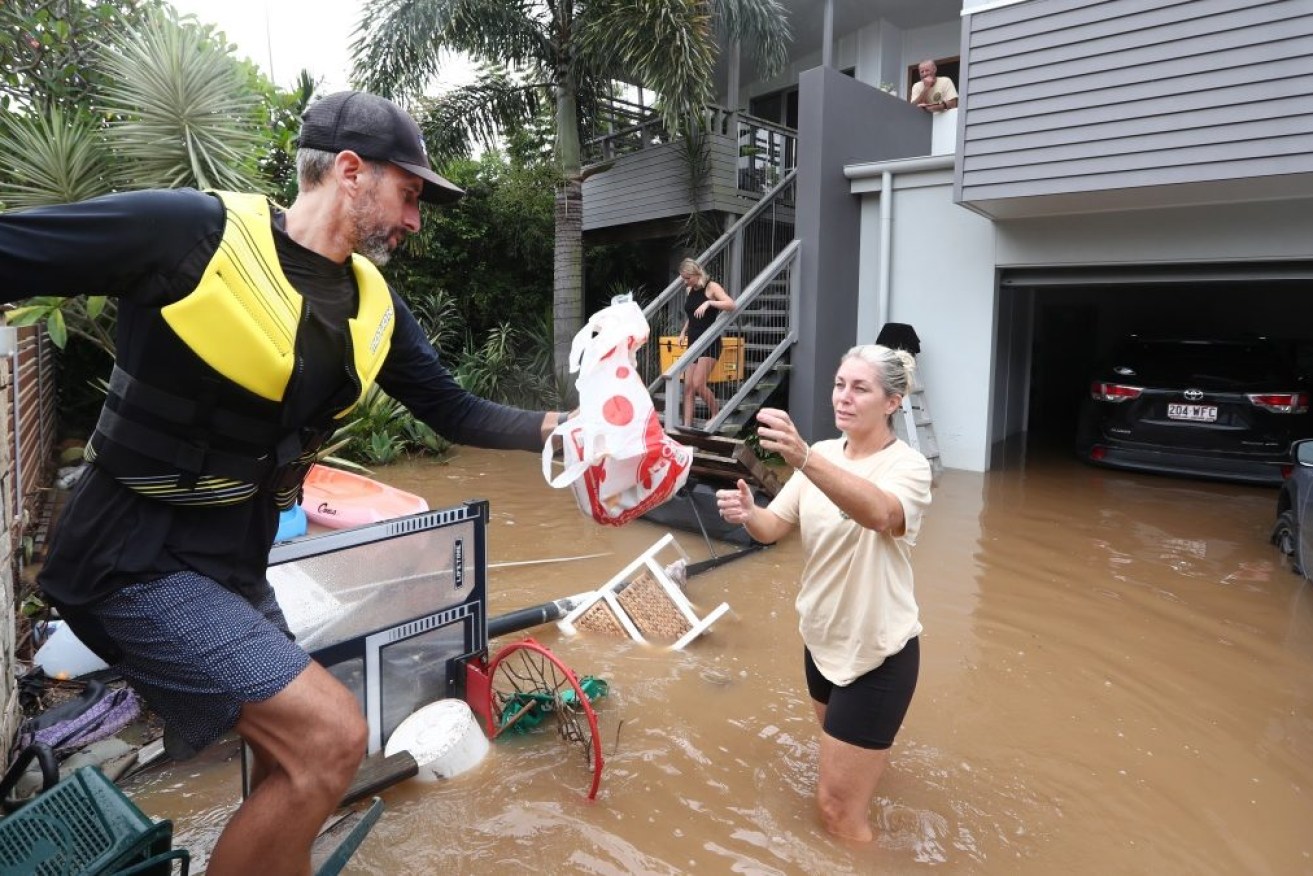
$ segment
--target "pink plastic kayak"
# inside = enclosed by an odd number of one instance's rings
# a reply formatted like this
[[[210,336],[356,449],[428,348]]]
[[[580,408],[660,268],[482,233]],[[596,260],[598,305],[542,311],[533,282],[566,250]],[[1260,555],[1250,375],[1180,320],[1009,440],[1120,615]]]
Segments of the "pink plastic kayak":
[[[308,520],[319,525],[335,529],[349,528],[430,510],[428,504],[422,497],[387,485],[361,475],[316,464],[310,470],[304,484],[301,504]]]

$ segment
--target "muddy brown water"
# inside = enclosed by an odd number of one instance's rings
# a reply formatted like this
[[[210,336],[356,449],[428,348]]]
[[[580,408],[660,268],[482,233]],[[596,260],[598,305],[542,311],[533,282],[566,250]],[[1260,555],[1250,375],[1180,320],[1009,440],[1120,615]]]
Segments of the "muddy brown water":
[[[612,693],[598,704],[607,764],[597,802],[586,802],[587,775],[577,754],[548,735],[498,742],[477,770],[440,785],[401,785],[383,793],[388,809],[346,872],[358,874],[539,872],[603,874],[962,873],[1308,873],[1313,871],[1313,587],[1291,572],[1266,539],[1275,514],[1275,490],[1095,470],[1057,455],[986,474],[945,472],[914,556],[924,629],[921,681],[871,812],[879,839],[863,848],[828,839],[813,810],[818,731],[804,690],[793,600],[800,562],[797,538],[691,579],[688,593],[704,611],[726,600],[733,611],[682,654],[597,636],[563,637],[553,624],[530,631],[578,671],[606,677]],[[598,586],[666,531],[644,521],[619,529],[597,527],[577,513],[568,494],[543,486],[536,456],[463,450],[448,464],[408,464],[379,471],[380,478],[423,494],[435,508],[476,497],[491,500],[490,561],[497,564],[606,552],[593,560],[503,567],[490,573],[490,613],[495,614]],[[148,814],[175,819],[177,842],[203,858],[237,800],[238,778],[230,748],[218,747],[200,760],[147,774],[127,789]],[[695,559],[708,555],[698,536],[677,533]]]

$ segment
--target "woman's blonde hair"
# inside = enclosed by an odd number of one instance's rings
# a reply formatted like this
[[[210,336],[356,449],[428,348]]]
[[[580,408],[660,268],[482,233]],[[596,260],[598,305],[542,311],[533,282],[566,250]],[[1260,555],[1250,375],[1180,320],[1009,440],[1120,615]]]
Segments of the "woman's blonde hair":
[[[696,274],[699,278],[699,286],[706,286],[710,281],[710,276],[702,265],[692,258],[685,258],[680,264],[678,272],[681,276],[688,273]]]
[[[901,349],[894,349],[878,344],[867,344],[852,347],[841,359],[841,363],[855,357],[868,364],[873,368],[882,387],[886,394],[906,396],[914,384],[915,360],[911,353]]]

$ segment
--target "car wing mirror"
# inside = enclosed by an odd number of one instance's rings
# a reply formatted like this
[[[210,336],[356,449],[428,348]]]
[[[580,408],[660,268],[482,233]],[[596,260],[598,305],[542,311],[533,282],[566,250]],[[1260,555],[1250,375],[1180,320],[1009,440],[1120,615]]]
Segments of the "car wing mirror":
[[[1307,439],[1296,442],[1294,446],[1294,458],[1297,463],[1302,466],[1313,466],[1313,439]]]

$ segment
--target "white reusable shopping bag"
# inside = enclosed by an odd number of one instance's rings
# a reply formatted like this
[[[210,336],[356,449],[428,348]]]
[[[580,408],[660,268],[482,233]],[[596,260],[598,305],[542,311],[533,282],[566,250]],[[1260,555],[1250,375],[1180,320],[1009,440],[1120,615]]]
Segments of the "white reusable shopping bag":
[[[571,486],[581,511],[603,525],[622,525],[668,500],[686,482],[694,454],[666,434],[636,366],[635,353],[648,340],[649,328],[640,308],[627,296],[621,296],[595,314],[573,340],[570,363],[580,402],[578,414],[556,428],[543,450],[543,475],[553,487]],[[562,437],[565,469],[552,477],[553,437]]]

